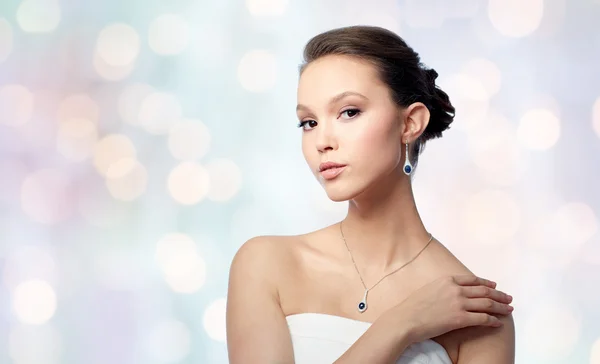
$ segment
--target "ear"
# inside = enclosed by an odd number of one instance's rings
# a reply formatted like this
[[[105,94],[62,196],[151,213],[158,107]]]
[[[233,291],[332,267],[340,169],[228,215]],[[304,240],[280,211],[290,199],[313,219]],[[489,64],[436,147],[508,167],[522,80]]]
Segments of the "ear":
[[[410,143],[415,141],[425,130],[430,120],[430,111],[422,102],[415,102],[407,107],[404,112],[404,129],[402,133],[402,143]]]

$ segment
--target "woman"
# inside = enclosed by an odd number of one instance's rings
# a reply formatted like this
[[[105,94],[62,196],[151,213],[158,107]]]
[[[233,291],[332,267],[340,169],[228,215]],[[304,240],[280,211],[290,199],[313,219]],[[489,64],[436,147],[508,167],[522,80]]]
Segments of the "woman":
[[[339,223],[299,236],[260,236],[247,241],[236,254],[231,265],[227,309],[227,330],[229,359],[232,364],[262,363],[428,363],[432,364],[471,363],[501,364],[514,362],[514,328],[510,296],[496,289],[495,283],[474,275],[426,230],[416,208],[410,181],[419,155],[428,140],[441,136],[453,121],[454,111],[447,94],[435,85],[436,72],[423,66],[418,55],[396,34],[378,27],[356,26],[328,31],[311,39],[304,50],[305,61],[300,70],[297,113],[302,134],[302,146],[305,160],[333,201],[349,201],[347,217]]]

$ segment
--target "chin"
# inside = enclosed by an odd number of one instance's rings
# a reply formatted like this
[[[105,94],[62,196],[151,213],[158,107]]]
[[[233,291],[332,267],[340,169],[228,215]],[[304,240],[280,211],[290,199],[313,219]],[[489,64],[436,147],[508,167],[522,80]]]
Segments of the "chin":
[[[323,187],[329,199],[335,202],[340,202],[352,200],[354,198],[360,193],[356,188],[352,188],[349,186],[339,186],[329,185],[329,187],[326,183]]]
[[[334,201],[335,202],[339,202],[348,201],[352,199],[352,195],[347,194],[335,193],[330,193],[328,192],[327,194],[330,200]]]

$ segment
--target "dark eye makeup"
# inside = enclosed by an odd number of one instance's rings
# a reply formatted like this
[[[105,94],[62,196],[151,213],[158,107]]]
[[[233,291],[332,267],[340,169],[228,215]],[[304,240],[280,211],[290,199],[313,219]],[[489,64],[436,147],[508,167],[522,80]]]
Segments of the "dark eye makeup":
[[[303,120],[305,121],[300,121],[297,125],[298,128],[304,128],[304,130],[311,130],[306,128],[308,125],[311,129],[315,127],[316,127],[318,123],[314,120]],[[340,115],[346,114],[347,115],[349,119],[351,119],[355,117],[361,113],[361,110],[356,108],[351,108],[353,109],[347,109],[341,112]]]

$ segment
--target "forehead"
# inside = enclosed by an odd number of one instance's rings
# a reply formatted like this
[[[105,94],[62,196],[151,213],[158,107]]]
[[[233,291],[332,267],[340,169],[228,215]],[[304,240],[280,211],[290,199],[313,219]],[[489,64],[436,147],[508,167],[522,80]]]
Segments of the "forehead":
[[[339,55],[330,55],[318,59],[310,63],[304,70],[299,80],[298,87],[298,102],[304,104],[316,103],[328,100],[330,97],[345,91],[353,91],[361,93],[367,96],[387,93],[387,87],[381,81],[374,65],[364,60],[349,56]]]

